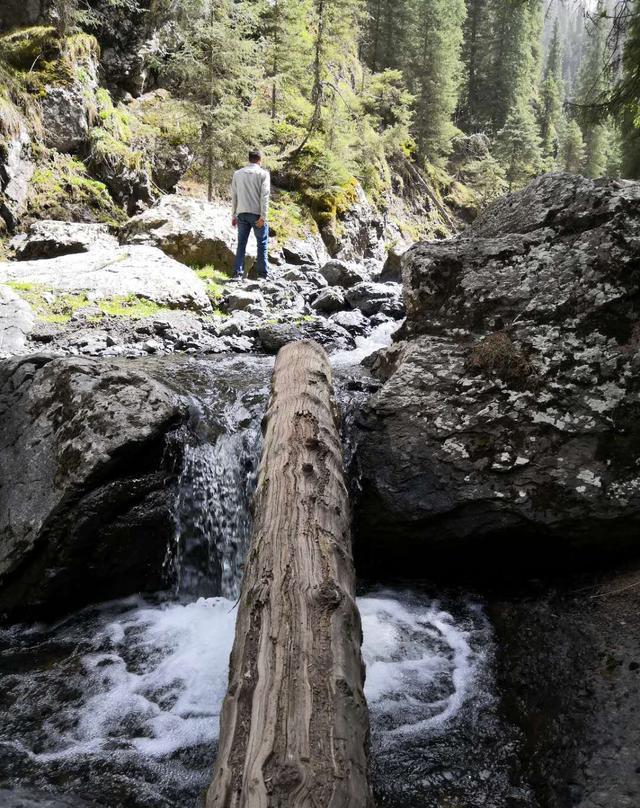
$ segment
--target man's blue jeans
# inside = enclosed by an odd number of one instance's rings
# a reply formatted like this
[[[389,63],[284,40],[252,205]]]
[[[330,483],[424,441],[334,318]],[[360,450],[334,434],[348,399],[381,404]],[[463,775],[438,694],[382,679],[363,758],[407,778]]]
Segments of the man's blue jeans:
[[[252,229],[257,242],[257,273],[259,277],[266,278],[268,274],[268,225],[266,221],[263,227],[259,228],[255,226],[260,216],[252,213],[239,213],[237,217],[238,243],[235,261],[234,277],[242,277],[243,273],[247,242]]]

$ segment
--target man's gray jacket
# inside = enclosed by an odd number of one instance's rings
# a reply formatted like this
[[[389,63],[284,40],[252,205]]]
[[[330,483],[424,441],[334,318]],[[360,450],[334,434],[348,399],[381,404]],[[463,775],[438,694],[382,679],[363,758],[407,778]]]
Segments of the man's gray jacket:
[[[270,192],[270,174],[258,164],[251,163],[234,173],[232,183],[232,214],[234,218],[241,213],[251,213],[261,216],[266,220],[268,215]]]

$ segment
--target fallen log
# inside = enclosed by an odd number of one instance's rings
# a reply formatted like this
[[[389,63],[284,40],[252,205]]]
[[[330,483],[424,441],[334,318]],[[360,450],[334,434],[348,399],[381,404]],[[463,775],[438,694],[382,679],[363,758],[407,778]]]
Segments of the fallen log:
[[[355,579],[351,549],[349,504],[335,407],[332,396],[330,367],[324,350],[315,342],[297,342],[283,346],[276,359],[269,405],[264,424],[264,444],[254,505],[254,527],[240,598],[234,645],[230,660],[229,686],[222,709],[218,756],[205,808],[372,808],[373,803],[367,780],[368,711],[363,693],[364,670],[361,658],[361,624],[355,601]]]

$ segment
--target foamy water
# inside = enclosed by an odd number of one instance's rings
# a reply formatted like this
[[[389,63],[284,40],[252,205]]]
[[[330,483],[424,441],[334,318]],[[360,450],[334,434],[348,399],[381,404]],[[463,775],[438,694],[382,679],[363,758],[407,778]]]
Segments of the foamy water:
[[[392,340],[392,336],[402,323],[393,320],[385,322],[374,328],[369,336],[365,337],[358,337],[355,339],[356,347],[352,349],[337,351],[330,355],[330,362],[333,367],[340,367],[357,365],[374,352],[390,345]]]
[[[115,748],[143,758],[165,758],[180,750],[215,743],[219,727],[219,715],[227,684],[228,660],[234,634],[236,603],[223,598],[202,598],[195,602],[157,605],[131,600],[118,604],[119,613],[113,616],[108,607],[90,621],[92,651],[81,654],[74,666],[78,697],[56,706],[51,718],[45,720],[37,744],[30,748],[28,738],[13,738],[35,761],[46,762],[88,756],[99,758]],[[473,692],[475,676],[482,661],[482,652],[471,650],[469,625],[459,625],[454,617],[433,601],[385,593],[358,599],[364,630],[363,654],[367,667],[366,693],[375,732],[388,744],[396,737],[437,731],[456,715]],[[64,645],[75,641],[79,627],[71,622],[54,630],[55,641]],[[46,679],[38,675],[38,690],[46,701]],[[31,691],[30,674],[24,674],[21,691]]]

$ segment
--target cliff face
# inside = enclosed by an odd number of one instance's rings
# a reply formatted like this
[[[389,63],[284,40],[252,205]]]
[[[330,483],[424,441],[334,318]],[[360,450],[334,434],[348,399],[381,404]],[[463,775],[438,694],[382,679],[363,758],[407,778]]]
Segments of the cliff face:
[[[362,561],[387,558],[386,547],[403,547],[402,561],[423,559],[425,573],[440,555],[455,563],[482,559],[490,566],[543,566],[636,547],[640,519],[639,432],[640,184],[590,180],[568,175],[545,175],[522,191],[499,200],[462,235],[446,242],[417,244],[405,255],[403,277],[407,317],[403,340],[377,359],[377,367],[391,377],[361,415],[359,452],[363,492],[359,513]]]

